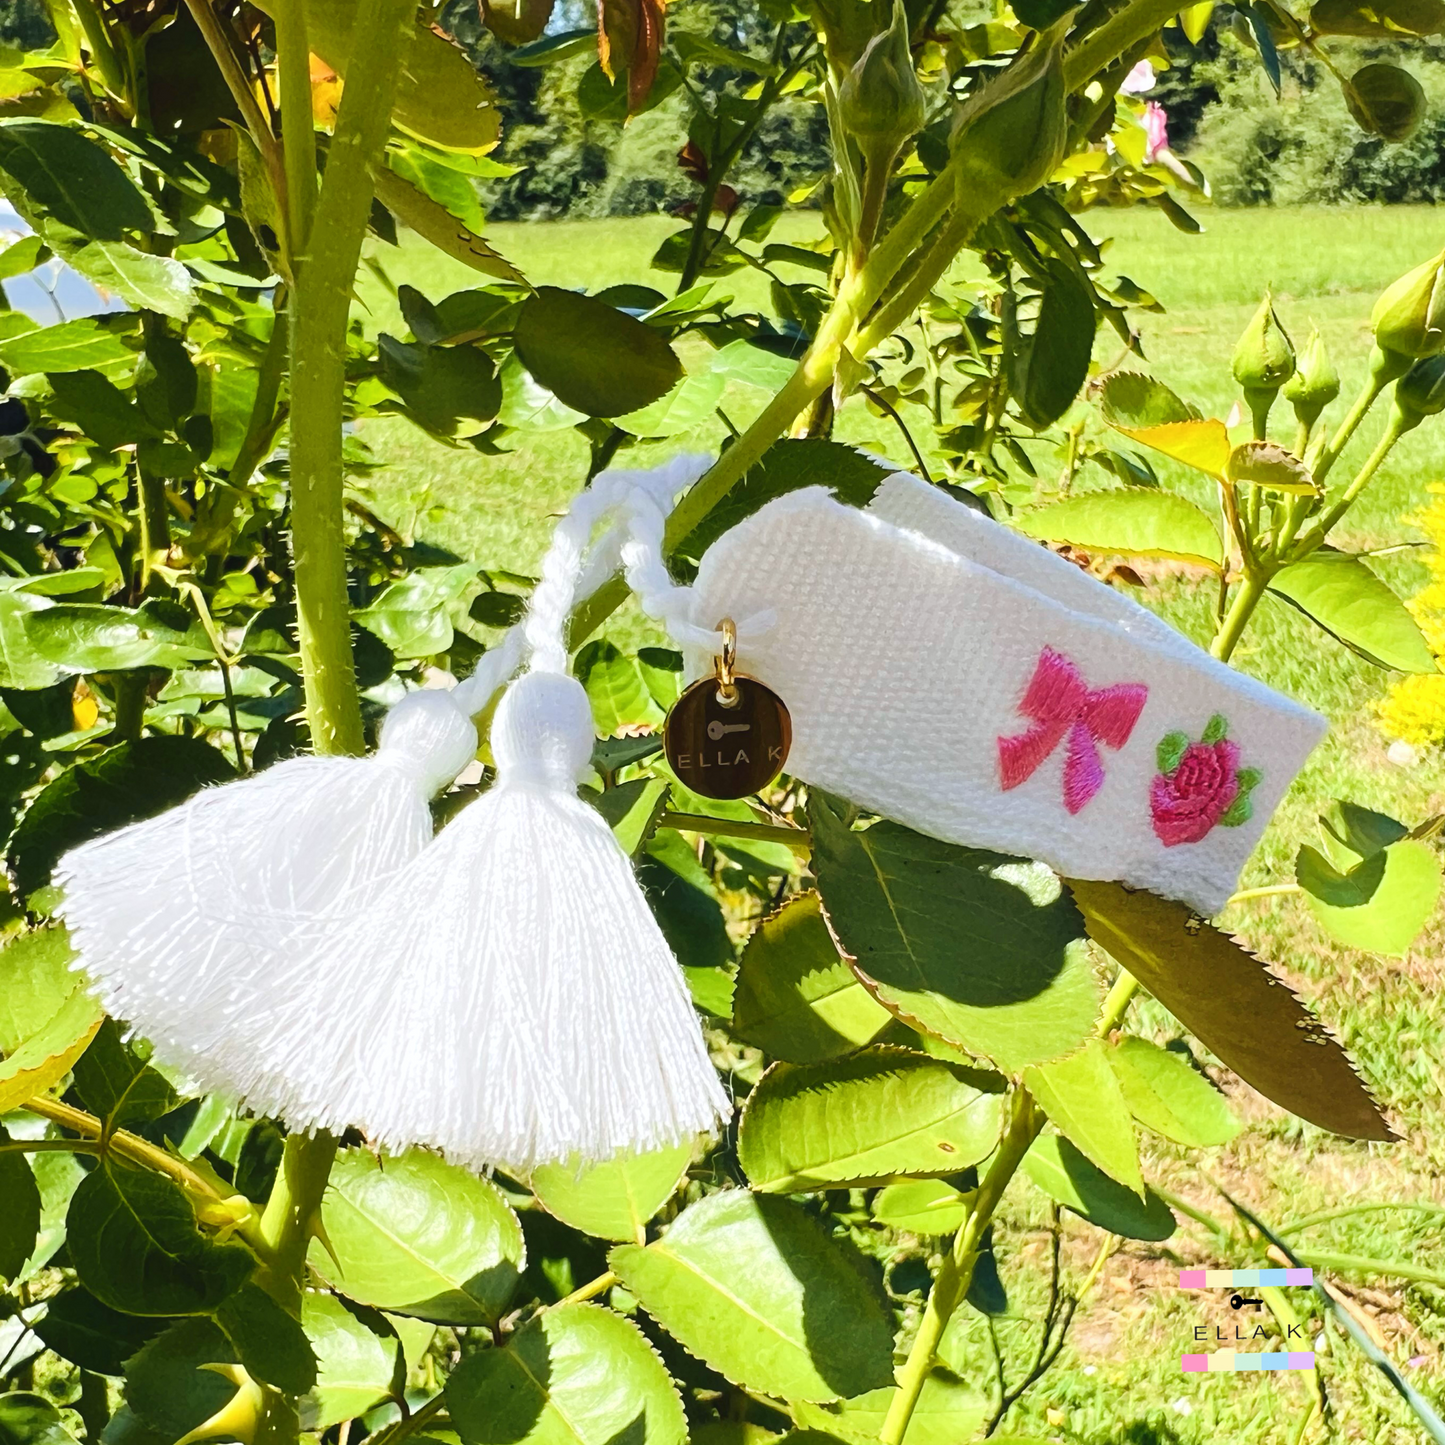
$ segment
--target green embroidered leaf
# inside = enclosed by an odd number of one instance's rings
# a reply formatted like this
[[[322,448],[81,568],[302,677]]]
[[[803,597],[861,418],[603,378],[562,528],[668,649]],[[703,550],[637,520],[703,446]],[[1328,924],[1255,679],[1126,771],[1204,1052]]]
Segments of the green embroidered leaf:
[[[1202,736],[1202,740],[1207,743],[1215,743],[1227,737],[1228,725],[1227,720],[1221,713],[1212,715],[1205,727]]]
[[[1104,1050],[1131,1113],[1140,1123],[1169,1139],[1190,1147],[1208,1147],[1228,1143],[1241,1129],[1224,1096],[1189,1062],[1186,1056],[1138,1037],[1123,1036]]]
[[[881,1183],[895,1176],[945,1176],[980,1161],[994,1149],[1002,1124],[1002,1077],[884,1044],[846,1058],[807,1065],[773,1064],[750,1094],[739,1124],[737,1156],[754,1189],[782,1193]]]
[[[1043,867],[982,850],[942,843],[885,820],[859,832],[848,828],[834,803],[813,792],[809,804],[818,887],[833,930],[873,997],[904,1021],[1010,1073],[1072,1051],[1089,1035],[1097,1008],[1097,991],[1082,935],[1083,921],[1053,874]]]
[[[869,994],[838,950],[823,918],[819,896],[811,892],[793,898],[761,922],[742,952],[733,1004],[733,1032],[771,1057],[795,1063],[812,1063],[850,1053],[870,1041],[888,1024],[892,1016]]]
[[[1176,1018],[1243,1079],[1280,1106],[1320,1126],[1349,1137],[1385,1140],[1395,1137],[1337,1042],[1279,979],[1236,942],[1196,917],[1186,906],[1116,884],[1070,880],[1069,888],[1082,910],[1092,938],[1136,978]]]
[[[823,1402],[892,1383],[892,1319],[860,1259],[797,1204],[781,1198],[731,1190],[706,1197],[683,1212],[661,1240],[647,1246],[619,1245],[609,1254],[609,1264],[643,1308],[684,1347],[734,1383],[784,1399]]]
[[[1221,826],[1231,827],[1240,826],[1249,820],[1253,815],[1253,802],[1246,792],[1239,792],[1219,821]]]
[[[1178,767],[1190,743],[1189,737],[1185,732],[1175,730],[1165,735],[1158,745],[1156,756],[1157,765],[1160,772],[1166,775],[1172,775]]]
[[[1176,1228],[1174,1217],[1165,1202],[1150,1190],[1142,1197],[1100,1172],[1076,1147],[1060,1135],[1044,1134],[1037,1139],[1023,1159],[1022,1170],[1047,1196],[1099,1227],[1120,1236],[1154,1242],[1169,1238]]]
[[[1241,767],[1236,774],[1236,780],[1241,794],[1247,793],[1257,786],[1263,777],[1263,770],[1256,767]]]
[[[313,1240],[309,1260],[314,1271],[348,1298],[395,1313],[453,1325],[492,1324],[511,1299],[526,1257],[519,1220],[495,1185],[420,1149],[383,1160],[362,1148],[340,1150],[322,1208],[322,1222],[331,1250]]]
[[[1102,1041],[1095,1037],[1075,1054],[1025,1070],[1024,1083],[1058,1129],[1103,1171],[1142,1197],[1144,1189],[1131,1117],[1120,1086],[1108,1062]]]
[[[672,1196],[685,1177],[693,1152],[693,1144],[686,1144],[639,1154],[625,1153],[603,1163],[584,1166],[575,1161],[564,1164],[542,1165],[533,1171],[531,1189],[545,1209],[565,1223],[594,1237],[624,1242],[644,1242],[646,1224]]]

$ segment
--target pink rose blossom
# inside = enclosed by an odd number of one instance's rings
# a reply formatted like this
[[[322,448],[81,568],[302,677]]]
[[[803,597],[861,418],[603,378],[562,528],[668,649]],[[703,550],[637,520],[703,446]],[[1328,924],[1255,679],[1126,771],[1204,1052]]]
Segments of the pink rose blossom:
[[[1166,847],[1199,842],[1216,826],[1238,796],[1240,749],[1228,738],[1213,742],[1190,743],[1173,774],[1158,774],[1151,783],[1150,798],[1153,830]]]

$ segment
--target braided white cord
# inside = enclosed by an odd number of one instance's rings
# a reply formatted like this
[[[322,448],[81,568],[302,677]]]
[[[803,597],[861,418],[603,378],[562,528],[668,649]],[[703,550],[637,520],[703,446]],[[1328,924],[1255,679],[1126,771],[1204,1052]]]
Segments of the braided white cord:
[[[666,524],[676,492],[696,479],[710,463],[707,457],[682,456],[662,467],[643,471],[615,470],[602,473],[576,498],[558,523],[525,618],[484,655],[472,677],[457,685],[455,700],[469,715],[483,710],[493,693],[514,673],[528,654],[532,671],[567,672],[567,625],[578,595],[589,595],[621,566],[645,614],[658,621],[681,646],[721,652],[722,633],[691,622],[692,589],[674,583],[662,558]],[[744,641],[767,630],[774,624],[771,612],[742,620],[736,631]],[[592,532],[605,520],[612,523],[592,542]]]

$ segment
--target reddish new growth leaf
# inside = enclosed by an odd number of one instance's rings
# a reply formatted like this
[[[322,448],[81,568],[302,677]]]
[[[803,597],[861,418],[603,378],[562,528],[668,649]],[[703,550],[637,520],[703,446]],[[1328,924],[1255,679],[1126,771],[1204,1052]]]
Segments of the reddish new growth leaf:
[[[657,74],[665,30],[665,0],[602,0],[599,11],[598,45],[599,63],[609,79],[615,80],[620,72],[626,72],[628,88],[628,115],[636,114],[643,108]]]

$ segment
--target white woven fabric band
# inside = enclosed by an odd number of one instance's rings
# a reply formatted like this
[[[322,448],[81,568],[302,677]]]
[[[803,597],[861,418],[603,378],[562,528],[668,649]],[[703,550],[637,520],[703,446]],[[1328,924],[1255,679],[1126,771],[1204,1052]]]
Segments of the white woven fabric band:
[[[1324,719],[1204,653],[1154,615],[1048,551],[902,472],[886,480],[867,513],[843,505],[820,487],[780,497],[728,532],[704,556],[692,596],[695,625],[771,610],[777,625],[738,646],[738,668],[776,689],[791,711],[794,737],[789,773],[934,837],[1042,859],[1065,876],[1121,881],[1179,899],[1207,914],[1222,908],[1273,811],[1326,727]],[[702,675],[712,663],[706,648],[687,650],[689,675]]]

